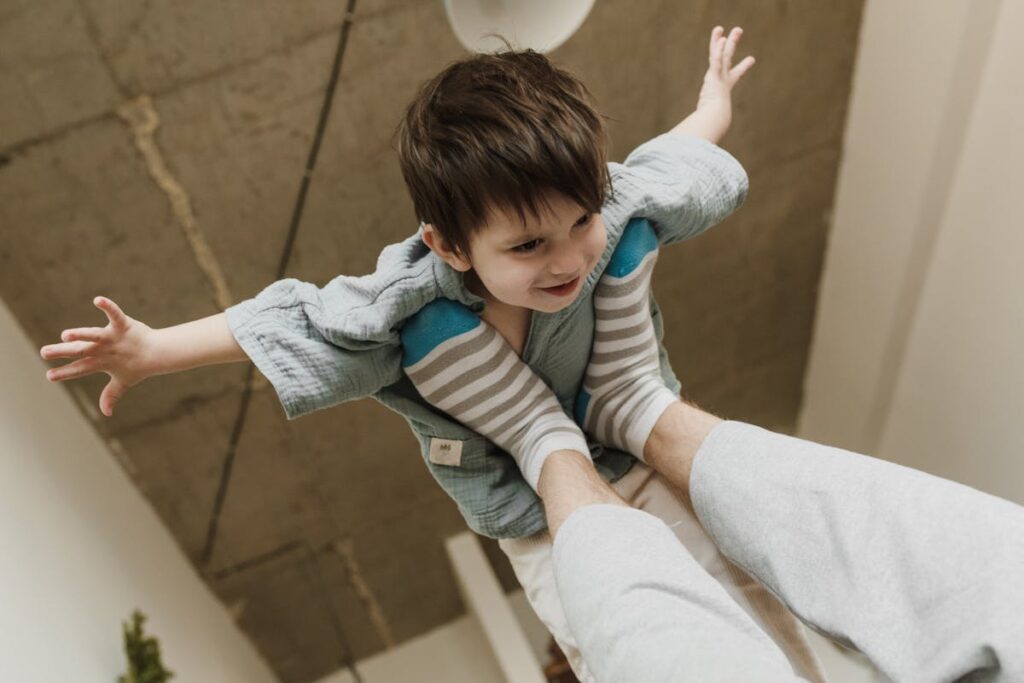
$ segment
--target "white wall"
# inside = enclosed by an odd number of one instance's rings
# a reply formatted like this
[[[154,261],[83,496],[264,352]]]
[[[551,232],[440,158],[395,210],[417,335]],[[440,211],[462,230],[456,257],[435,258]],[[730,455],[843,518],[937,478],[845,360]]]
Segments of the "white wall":
[[[24,683],[63,681],[113,681],[126,671],[120,623],[137,607],[147,614],[146,630],[160,640],[165,664],[181,682],[270,683],[275,677],[194,571],[153,511],[134,487],[62,387],[46,382],[45,366],[4,305],[0,304],[0,517],[0,680]]]
[[[931,471],[1024,505],[1024,206],[1021,201],[1024,188],[1024,82],[1020,74],[1024,51],[1019,35],[1024,28],[1024,2],[1005,1],[991,40],[991,50],[981,82],[927,276],[908,339],[889,414],[881,436],[880,453],[905,464]]]
[[[834,224],[823,277],[800,429],[802,436],[866,452],[949,478],[1017,502],[1024,502],[1024,289],[1024,209],[1019,201],[1024,181],[1024,93],[1018,67],[1024,63],[1024,46],[1015,36],[1024,26],[1024,5],[1018,0],[950,1],[905,0],[898,3],[868,0],[837,194]]]
[[[1024,4],[1019,0],[900,0],[866,0],[830,239],[820,291],[799,432],[805,438],[870,453],[1024,503],[1024,274],[1024,211],[1018,198],[1024,185],[1024,92],[1018,71],[1024,60],[1024,47],[1013,35],[1024,27]],[[877,680],[868,670],[840,660],[822,639],[811,636],[836,683]]]

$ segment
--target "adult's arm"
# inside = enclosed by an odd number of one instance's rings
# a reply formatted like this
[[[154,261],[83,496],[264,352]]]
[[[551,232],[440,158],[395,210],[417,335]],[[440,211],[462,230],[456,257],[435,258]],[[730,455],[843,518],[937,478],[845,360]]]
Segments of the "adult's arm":
[[[738,422],[723,422],[713,429],[700,447],[693,462],[689,488],[696,514],[722,552],[771,589],[797,616],[823,634],[862,652],[893,681],[981,680],[1010,683],[1024,678],[1024,508],[968,487],[886,461],[781,435]]]

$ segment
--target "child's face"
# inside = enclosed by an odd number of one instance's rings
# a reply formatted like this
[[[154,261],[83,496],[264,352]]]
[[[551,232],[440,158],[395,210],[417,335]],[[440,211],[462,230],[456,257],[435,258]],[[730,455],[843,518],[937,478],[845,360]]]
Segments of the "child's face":
[[[471,236],[469,259],[435,249],[452,267],[464,272],[472,269],[485,291],[475,292],[487,299],[495,299],[509,305],[550,313],[559,311],[573,302],[579,294],[583,281],[596,265],[607,244],[606,230],[600,214],[591,214],[563,195],[555,193],[549,195],[550,210],[542,204],[540,220],[526,212],[526,226],[519,222],[518,214],[490,211],[485,225]]]

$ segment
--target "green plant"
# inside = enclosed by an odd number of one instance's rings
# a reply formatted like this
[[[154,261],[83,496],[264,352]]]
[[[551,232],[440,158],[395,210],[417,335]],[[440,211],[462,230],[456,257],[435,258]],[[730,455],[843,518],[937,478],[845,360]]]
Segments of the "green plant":
[[[132,625],[122,622],[125,650],[128,661],[128,672],[124,675],[118,677],[117,683],[165,683],[174,676],[173,672],[165,669],[161,661],[159,643],[155,638],[146,636],[143,631],[143,626],[146,616],[136,609],[132,614]]]

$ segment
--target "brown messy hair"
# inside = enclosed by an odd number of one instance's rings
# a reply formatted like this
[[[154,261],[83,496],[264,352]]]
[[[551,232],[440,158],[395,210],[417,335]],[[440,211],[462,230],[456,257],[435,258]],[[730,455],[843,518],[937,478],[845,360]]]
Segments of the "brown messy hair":
[[[431,224],[449,244],[468,257],[470,236],[484,225],[489,209],[516,213],[525,226],[525,209],[539,220],[539,207],[550,191],[560,192],[591,213],[598,213],[610,188],[607,166],[607,134],[587,88],[573,75],[554,66],[545,56],[532,50],[510,51],[477,55],[451,64],[421,87],[396,130],[398,159],[419,220]]]

